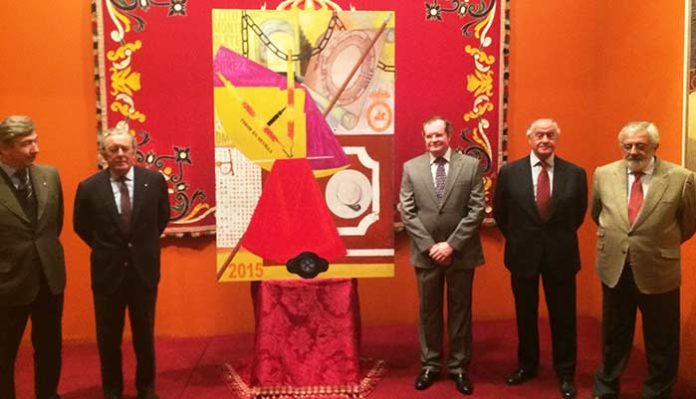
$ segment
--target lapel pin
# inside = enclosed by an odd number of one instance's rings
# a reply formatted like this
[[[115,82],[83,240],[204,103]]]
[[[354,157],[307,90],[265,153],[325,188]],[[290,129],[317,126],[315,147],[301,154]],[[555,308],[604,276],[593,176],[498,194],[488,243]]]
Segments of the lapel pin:
[[[144,187],[148,187],[148,184],[146,183],[144,183]]]

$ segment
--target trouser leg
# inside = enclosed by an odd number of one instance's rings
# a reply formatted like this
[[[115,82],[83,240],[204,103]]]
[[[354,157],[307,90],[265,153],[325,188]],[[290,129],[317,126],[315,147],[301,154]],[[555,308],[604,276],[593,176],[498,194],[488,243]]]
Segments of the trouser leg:
[[[573,377],[575,373],[577,353],[576,283],[575,276],[564,280],[557,280],[544,274],[542,277],[550,324],[552,339],[553,367],[559,377]]]
[[[421,365],[423,369],[429,369],[439,373],[441,367],[442,338],[443,326],[443,299],[444,275],[443,268],[438,267],[434,268],[419,268],[415,268],[416,273],[419,297],[419,338],[421,353]]]
[[[680,291],[678,289],[666,293],[650,295],[640,294],[639,307],[641,311],[647,363],[648,367],[648,376],[643,387],[643,399],[664,399],[670,397],[672,388],[677,378],[679,359],[680,326]]]
[[[116,395],[121,395],[123,391],[122,356],[121,353],[122,335],[124,325],[126,304],[122,287],[116,293],[108,295],[94,293],[94,302],[95,310],[97,343],[100,358],[102,381],[102,387],[105,394]]]
[[[64,298],[63,294],[53,295],[46,283],[42,283],[37,299],[31,306],[32,331],[31,336],[34,349],[34,370],[36,398],[41,399],[57,397],[57,392],[61,370],[62,342],[62,317]]]
[[[155,356],[154,337],[155,311],[157,295],[157,288],[153,289],[148,289],[142,286],[136,276],[130,280],[128,292],[128,310],[132,333],[133,345],[137,361],[136,370],[136,387],[140,393],[142,391],[154,390],[155,384]]]
[[[472,330],[472,313],[471,309],[474,273],[474,269],[449,268],[446,273],[447,292],[448,322],[449,352],[448,368],[450,373],[458,373],[467,372],[472,356],[473,337]]]
[[[23,305],[19,306],[0,306],[0,398],[15,399],[14,368],[18,351],[28,318],[30,310],[28,305]]]
[[[618,395],[620,391],[620,383],[619,379],[627,364],[631,353],[634,334],[637,305],[637,289],[635,285],[630,267],[626,266],[618,283],[613,289],[602,283],[603,304],[602,309],[602,365],[595,375],[593,388],[594,394],[599,396],[606,395]]]
[[[511,283],[514,296],[518,338],[518,367],[530,371],[535,371],[539,363],[538,309],[539,293],[538,291],[539,281],[538,275],[528,278],[511,275]]]

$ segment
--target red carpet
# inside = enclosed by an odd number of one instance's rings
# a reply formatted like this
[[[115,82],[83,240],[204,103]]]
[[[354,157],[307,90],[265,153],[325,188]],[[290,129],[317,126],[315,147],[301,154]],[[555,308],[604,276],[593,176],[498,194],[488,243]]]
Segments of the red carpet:
[[[227,362],[233,366],[247,363],[252,353],[253,338],[251,334],[197,338],[160,338],[157,343],[158,372],[157,377],[157,389],[162,399],[218,399],[233,398],[221,375],[219,366]],[[537,378],[521,386],[509,387],[504,384],[505,376],[516,367],[516,335],[514,321],[480,321],[474,324],[474,360],[470,371],[475,390],[473,397],[497,399],[560,398],[556,378],[550,364],[550,350],[547,321],[541,321],[542,349],[541,367]],[[413,382],[419,370],[417,330],[415,326],[364,328],[362,354],[367,357],[385,360],[387,364],[387,373],[368,398],[373,399],[445,399],[460,397],[451,381],[441,380],[426,391],[418,392],[413,389]],[[95,344],[66,344],[64,348],[61,387],[60,391],[63,399],[101,399],[98,357]],[[581,319],[579,325],[579,357],[576,381],[579,388],[578,398],[590,397],[592,374],[599,364],[600,344],[600,324],[592,319]],[[645,374],[644,355],[636,349],[622,381],[622,399],[640,399],[640,386]],[[33,399],[33,367],[31,359],[31,346],[22,346],[17,363],[16,379],[18,399]],[[134,362],[130,343],[124,343],[124,364],[126,383],[126,399],[132,399],[136,396],[133,386]],[[696,391],[687,389],[687,385],[680,381],[677,385],[673,399],[696,399]]]

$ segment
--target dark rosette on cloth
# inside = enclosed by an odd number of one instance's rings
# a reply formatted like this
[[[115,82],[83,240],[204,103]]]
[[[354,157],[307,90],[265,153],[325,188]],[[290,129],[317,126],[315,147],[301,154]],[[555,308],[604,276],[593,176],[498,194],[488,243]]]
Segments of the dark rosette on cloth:
[[[315,277],[320,273],[328,270],[328,261],[324,259],[312,252],[302,252],[296,257],[289,260],[286,265],[289,272],[296,274],[305,279],[311,279]]]

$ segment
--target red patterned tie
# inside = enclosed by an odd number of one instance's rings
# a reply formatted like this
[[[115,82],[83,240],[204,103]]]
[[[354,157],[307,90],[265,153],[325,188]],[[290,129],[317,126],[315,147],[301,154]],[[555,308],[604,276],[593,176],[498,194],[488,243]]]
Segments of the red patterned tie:
[[[547,163],[544,161],[540,161],[536,164],[542,167],[537,180],[536,200],[538,211],[543,221],[548,221],[550,210],[550,201],[551,197],[550,188],[550,181],[547,169]]]
[[[643,201],[643,189],[641,181],[641,178],[643,174],[642,172],[633,172],[634,178],[634,182],[632,183],[628,207],[628,215],[630,224],[633,225],[641,208]]]

